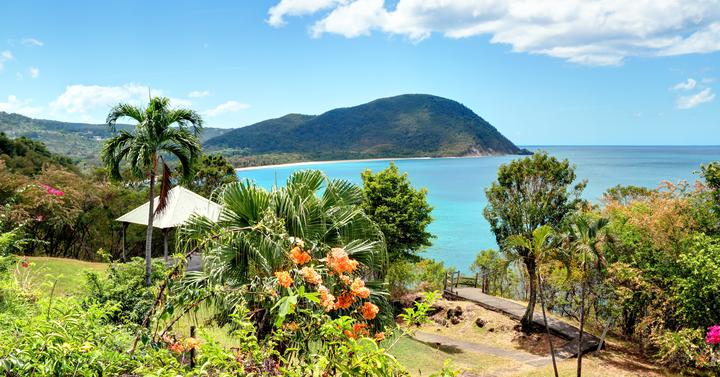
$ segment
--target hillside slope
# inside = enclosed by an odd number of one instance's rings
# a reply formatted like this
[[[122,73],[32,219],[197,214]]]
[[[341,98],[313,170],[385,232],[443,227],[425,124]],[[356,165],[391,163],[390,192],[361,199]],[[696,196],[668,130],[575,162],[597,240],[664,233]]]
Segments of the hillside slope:
[[[491,125],[465,106],[455,101],[431,95],[410,94],[380,99],[354,107],[334,109],[317,116],[292,114],[236,129],[208,140],[205,144],[207,148],[234,152],[242,156],[273,155],[289,155],[299,159],[351,159],[360,158],[465,156],[519,154],[528,153],[513,144]]]
[[[30,118],[19,114],[0,112],[0,131],[13,138],[24,137],[43,142],[51,152],[57,153],[93,165],[99,163],[98,156],[104,139],[110,136],[110,131],[105,124],[95,124],[64,122]],[[205,128],[200,139],[205,140],[215,137],[229,131],[228,129],[212,128]],[[118,128],[131,129],[130,125],[118,125]]]

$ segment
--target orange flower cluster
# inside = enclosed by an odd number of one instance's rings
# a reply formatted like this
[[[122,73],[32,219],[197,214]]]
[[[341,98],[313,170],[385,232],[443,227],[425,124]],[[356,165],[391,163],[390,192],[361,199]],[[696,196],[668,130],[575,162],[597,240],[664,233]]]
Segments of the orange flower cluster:
[[[320,302],[323,307],[325,311],[329,311],[333,310],[335,305],[334,302],[335,298],[325,286],[321,285],[318,287],[318,291],[320,294]]]
[[[370,320],[374,319],[379,312],[379,308],[375,305],[370,302],[365,302],[361,308],[359,309],[362,315],[366,320]]]
[[[345,272],[351,273],[358,267],[358,263],[356,260],[350,259],[347,253],[344,249],[340,248],[333,248],[330,252],[327,257],[327,264],[330,269],[338,274],[341,274]]]
[[[278,283],[283,287],[288,288],[292,285],[293,281],[290,275],[287,271],[279,271],[274,273],[276,274],[275,275],[278,280]]]
[[[173,343],[168,346],[168,349],[175,353],[181,353],[185,351],[185,349],[182,343],[178,341]]]
[[[311,259],[311,258],[310,254],[302,250],[301,247],[297,246],[290,251],[290,255],[289,256],[290,258],[294,263],[298,265],[302,265],[308,263]]]
[[[316,271],[311,267],[305,267],[300,271],[303,277],[306,282],[312,285],[317,285],[322,284],[322,278],[318,272]]]
[[[200,345],[200,340],[192,337],[190,337],[186,339],[186,348],[187,350],[198,349]]]
[[[344,330],[344,334],[349,338],[353,339],[357,339],[359,337],[365,336],[369,336],[369,332],[367,329],[367,324],[355,323],[352,330]]]
[[[346,309],[350,307],[353,303],[354,301],[354,296],[350,293],[349,292],[345,292],[340,295],[334,305],[335,310],[336,309]]]
[[[365,285],[364,281],[360,278],[356,278],[352,283],[350,288],[353,295],[354,295],[360,298],[366,299],[369,297],[370,291]]]
[[[342,274],[339,276],[341,280],[346,286],[350,286],[352,282],[349,276],[345,275],[346,274]]]
[[[384,332],[377,332],[374,337],[377,342],[379,342],[385,339],[385,335]]]

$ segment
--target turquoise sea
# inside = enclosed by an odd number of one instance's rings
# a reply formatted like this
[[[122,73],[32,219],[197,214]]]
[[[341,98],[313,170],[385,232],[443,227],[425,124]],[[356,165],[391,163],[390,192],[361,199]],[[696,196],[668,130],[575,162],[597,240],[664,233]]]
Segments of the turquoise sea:
[[[414,187],[427,187],[429,202],[434,206],[433,215],[435,220],[429,229],[437,237],[423,255],[442,261],[447,265],[466,271],[479,250],[498,246],[482,213],[487,201],[483,191],[495,179],[498,166],[520,156],[504,156],[500,157],[448,158],[409,160],[395,161],[401,171],[407,172]],[[544,150],[555,156],[568,159],[575,165],[578,179],[588,179],[588,186],[583,197],[592,200],[598,200],[606,189],[619,184],[644,186],[654,188],[663,180],[675,181],[684,180],[694,181],[701,164],[720,160],[720,146],[525,146],[531,150]],[[313,163],[296,166],[272,167],[237,172],[239,177],[252,179],[262,186],[270,189],[276,181],[281,185],[292,171],[303,169],[320,169],[332,178],[347,179],[360,184],[360,172],[366,169],[383,170],[390,161],[370,161],[366,162]]]

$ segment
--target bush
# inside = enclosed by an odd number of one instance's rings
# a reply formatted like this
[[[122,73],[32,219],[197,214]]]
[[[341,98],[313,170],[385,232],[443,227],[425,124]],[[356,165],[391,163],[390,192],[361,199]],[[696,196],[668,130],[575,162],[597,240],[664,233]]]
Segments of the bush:
[[[391,264],[388,270],[386,278],[389,288],[391,298],[398,298],[409,293],[440,290],[443,288],[443,281],[446,270],[444,263],[430,259],[424,259],[416,263],[412,263],[408,261],[399,261]]]
[[[112,320],[119,323],[131,323],[140,324],[153,303],[155,298],[151,288],[146,287],[144,278],[145,270],[144,260],[140,258],[134,258],[128,263],[110,264],[106,277],[96,272],[86,272],[86,305],[90,306],[94,304],[106,304],[117,305],[119,310],[108,317]],[[157,281],[163,278],[166,268],[163,262],[155,261],[152,267],[152,280]]]

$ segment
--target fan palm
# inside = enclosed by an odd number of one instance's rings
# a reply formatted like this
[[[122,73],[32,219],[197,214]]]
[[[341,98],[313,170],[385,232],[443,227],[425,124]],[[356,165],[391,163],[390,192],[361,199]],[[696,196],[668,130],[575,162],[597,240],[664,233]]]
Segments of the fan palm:
[[[557,250],[554,239],[554,232],[551,227],[544,225],[533,230],[531,238],[520,235],[509,236],[506,242],[509,247],[520,248],[527,250],[534,256],[538,266],[543,266],[541,265],[553,257]],[[545,308],[545,302],[542,287],[542,279],[540,269],[538,269],[537,278],[537,285],[541,306],[544,324],[546,332],[554,370],[554,375],[558,377],[558,372],[554,354],[554,349],[549,329]]]
[[[384,237],[380,229],[361,209],[362,191],[356,184],[342,180],[332,180],[316,169],[294,172],[288,179],[285,186],[268,191],[247,180],[229,184],[219,191],[217,200],[223,207],[218,223],[199,217],[191,219],[180,231],[180,243],[189,250],[202,245],[203,253],[203,272],[189,276],[192,284],[216,284],[238,289],[254,280],[272,276],[273,272],[287,267],[290,262],[287,255],[293,240],[301,239],[314,258],[320,259],[325,257],[331,248],[341,247],[363,266],[367,275],[372,276],[385,269],[387,261]],[[219,305],[230,309],[234,303],[226,297],[217,299],[228,301]]]
[[[586,310],[587,291],[589,288],[590,272],[594,271],[601,272],[606,266],[606,262],[604,256],[603,247],[610,239],[605,227],[608,223],[608,219],[604,218],[592,219],[582,215],[578,215],[573,218],[570,224],[569,240],[572,254],[571,258],[571,262],[576,265],[580,273],[581,278],[580,285],[580,332],[578,342],[577,376],[580,377],[582,368],[582,342]]]
[[[101,153],[101,158],[113,179],[121,179],[121,165],[125,162],[129,170],[136,178],[149,180],[149,206],[145,249],[146,271],[146,284],[150,285],[153,221],[155,215],[164,209],[169,189],[170,170],[165,162],[165,157],[173,157],[178,160],[182,177],[188,179],[191,175],[191,166],[202,151],[198,137],[202,129],[203,121],[199,114],[192,110],[171,108],[169,98],[153,97],[145,109],[128,104],[119,104],[112,109],[107,117],[107,124],[116,134],[104,143]],[[156,209],[154,205],[154,188],[160,162],[164,170],[159,202]],[[116,130],[116,122],[122,118],[129,118],[136,122],[134,131]]]

